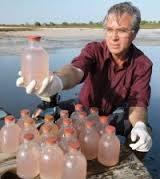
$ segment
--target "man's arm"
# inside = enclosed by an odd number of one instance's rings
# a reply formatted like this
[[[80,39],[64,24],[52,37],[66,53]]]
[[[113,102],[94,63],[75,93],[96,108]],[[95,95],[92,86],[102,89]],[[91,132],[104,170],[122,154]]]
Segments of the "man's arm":
[[[138,106],[134,107],[129,107],[129,120],[134,128],[134,125],[135,127],[136,122],[140,121],[146,123],[147,123],[148,119],[148,112],[146,108],[142,107],[136,107]]]
[[[77,68],[70,64],[69,64],[67,65],[66,65],[56,73],[61,79],[63,84],[63,89],[69,89],[73,87],[79,83],[82,79],[84,75],[84,73],[81,69]]]

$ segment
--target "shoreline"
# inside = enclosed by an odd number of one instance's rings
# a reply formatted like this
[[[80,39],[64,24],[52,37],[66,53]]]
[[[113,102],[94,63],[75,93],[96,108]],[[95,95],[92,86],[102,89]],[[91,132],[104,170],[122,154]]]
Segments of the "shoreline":
[[[26,37],[26,36],[31,35],[38,35],[42,36],[42,45],[48,52],[52,52],[54,49],[71,48],[81,48],[85,46],[88,43],[92,41],[100,41],[104,39],[105,33],[103,29],[81,28],[41,28],[31,31],[16,31],[0,32],[0,55],[19,55],[24,47],[25,47],[27,42]],[[160,29],[140,29],[135,40],[134,39],[134,44],[140,46],[159,46],[160,44]]]

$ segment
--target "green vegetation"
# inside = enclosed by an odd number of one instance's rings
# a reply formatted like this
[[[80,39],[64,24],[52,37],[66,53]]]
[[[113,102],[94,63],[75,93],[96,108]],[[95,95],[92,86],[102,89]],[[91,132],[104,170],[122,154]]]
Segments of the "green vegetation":
[[[78,23],[74,22],[72,23],[64,22],[60,24],[57,24],[53,22],[45,23],[41,23],[37,21],[33,24],[25,23],[26,24],[13,25],[0,24],[0,31],[19,31],[30,30],[34,30],[38,28],[103,28],[103,26],[102,22],[94,22],[90,21],[89,23]],[[160,21],[148,21],[142,20],[141,24],[141,28],[144,29],[160,29]]]

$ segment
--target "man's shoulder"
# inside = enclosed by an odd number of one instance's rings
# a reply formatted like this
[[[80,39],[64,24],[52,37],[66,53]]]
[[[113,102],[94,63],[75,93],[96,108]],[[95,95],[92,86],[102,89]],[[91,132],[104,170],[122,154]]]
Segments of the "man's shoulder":
[[[85,47],[86,48],[95,49],[99,50],[104,49],[106,48],[106,44],[104,40],[102,41],[93,41],[88,43]]]

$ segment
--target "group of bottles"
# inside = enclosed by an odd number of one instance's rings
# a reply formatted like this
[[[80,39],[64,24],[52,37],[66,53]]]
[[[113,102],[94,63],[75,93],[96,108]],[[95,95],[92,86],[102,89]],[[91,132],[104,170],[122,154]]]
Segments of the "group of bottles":
[[[27,108],[20,111],[20,119],[16,121],[15,117],[10,115],[5,118],[5,124],[0,131],[0,147],[2,152],[7,153],[16,153],[17,159],[17,174],[22,178],[33,178],[39,174],[42,179],[49,179],[53,178],[58,179],[73,179],[77,178],[82,179],[86,179],[87,169],[87,160],[92,160],[97,159],[102,164],[106,166],[113,166],[117,164],[119,160],[120,147],[120,143],[115,133],[116,132],[114,127],[108,124],[108,116],[99,116],[97,107],[92,107],[88,113],[84,110],[82,104],[75,104],[75,110],[69,117],[69,112],[66,110],[60,110],[60,118],[55,122],[53,115],[45,115],[44,123],[38,131],[34,120],[30,116],[30,112]]]

